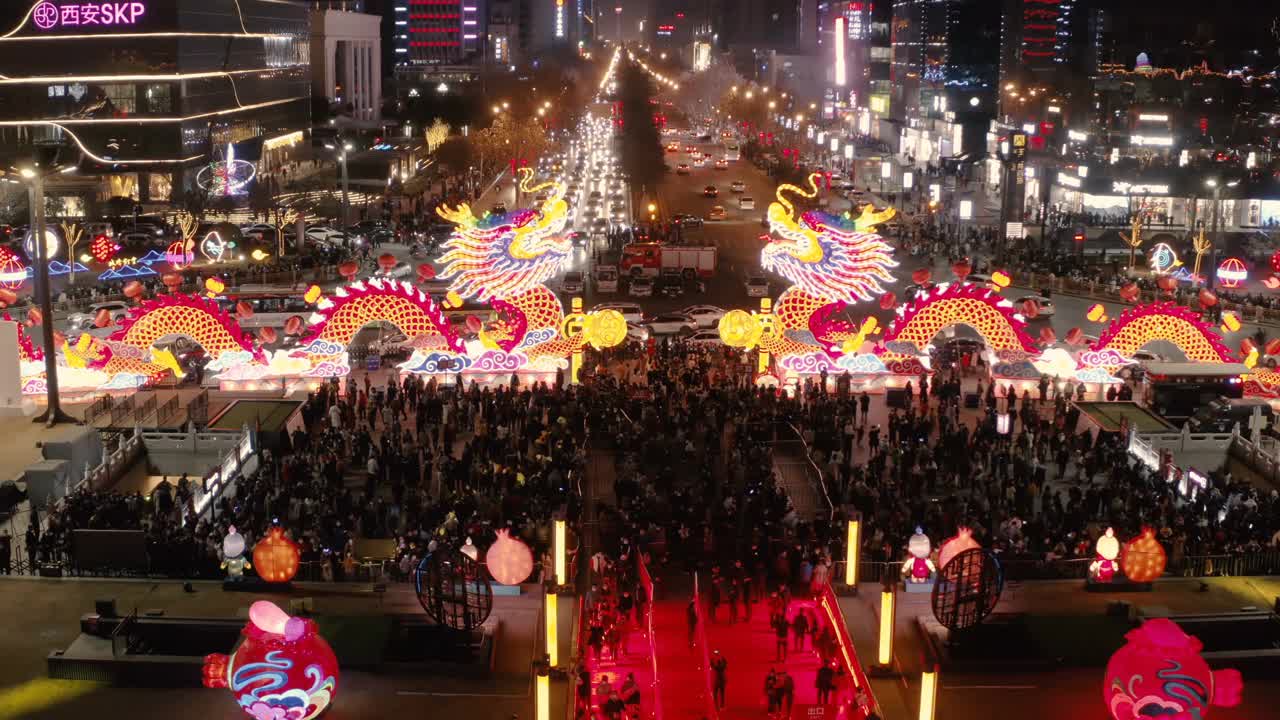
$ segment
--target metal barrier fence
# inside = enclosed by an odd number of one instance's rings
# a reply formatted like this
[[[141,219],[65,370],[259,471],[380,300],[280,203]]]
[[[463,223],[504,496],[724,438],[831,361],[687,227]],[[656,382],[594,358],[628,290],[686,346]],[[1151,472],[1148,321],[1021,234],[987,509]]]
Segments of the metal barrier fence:
[[[143,402],[141,406],[136,407],[134,414],[134,420],[136,424],[140,425],[144,420],[152,415],[156,411],[157,405],[157,398],[155,393],[151,393],[147,399]]]
[[[710,663],[709,646],[706,636],[706,618],[700,593],[699,579],[698,572],[693,572],[694,594],[694,603],[696,619],[695,640],[701,651],[703,665],[707,705],[707,720],[718,720],[719,716],[714,690],[714,680]]]

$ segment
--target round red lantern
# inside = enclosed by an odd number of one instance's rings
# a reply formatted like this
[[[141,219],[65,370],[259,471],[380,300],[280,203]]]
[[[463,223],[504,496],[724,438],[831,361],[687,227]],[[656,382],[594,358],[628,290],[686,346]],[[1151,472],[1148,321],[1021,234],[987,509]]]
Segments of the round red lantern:
[[[1239,671],[1232,669],[1212,670],[1201,655],[1203,644],[1199,639],[1188,635],[1174,622],[1166,618],[1151,618],[1125,635],[1126,644],[1114,653],[1107,664],[1103,684],[1103,700],[1113,720],[1133,720],[1156,717],[1183,718],[1205,718],[1211,706],[1234,707],[1241,702],[1243,685]]]
[[[470,332],[479,333],[483,328],[483,323],[476,315],[468,315],[465,320],[466,326]]]
[[[175,292],[183,283],[183,279],[181,275],[177,273],[167,273],[162,276],[162,281],[167,288],[172,292]]]
[[[0,288],[0,305],[6,306],[14,304],[17,300],[17,295],[12,290]]]
[[[1052,328],[1046,326],[1040,330],[1039,337],[1042,343],[1048,345],[1054,343],[1056,340],[1056,335]]]
[[[1280,249],[1271,255],[1270,262],[1270,266],[1273,271],[1280,274]]]
[[[966,258],[953,263],[951,267],[953,273],[961,281],[965,280],[972,270],[971,262]]]
[[[885,310],[891,310],[896,304],[896,297],[894,293],[890,292],[886,292],[879,298],[879,306]]]
[[[238,707],[248,716],[256,720],[274,719],[291,720],[313,719],[321,715],[337,695],[339,669],[336,657],[331,647],[320,634],[314,620],[290,616],[269,601],[257,601],[249,609],[249,621],[241,632],[242,640],[231,656],[217,653],[205,656],[201,677],[206,688],[229,688]]]
[[[1248,272],[1246,267],[1240,259],[1231,257],[1224,260],[1219,266],[1217,270],[1217,278],[1222,286],[1228,288],[1233,288],[1240,287],[1248,278]]]
[[[1022,306],[1023,313],[1029,320],[1038,317],[1040,309],[1039,302],[1029,298],[1023,301]]]
[[[962,526],[958,528],[957,535],[944,541],[939,548],[938,567],[941,570],[958,554],[967,550],[981,548],[978,542],[973,539],[970,528]]]
[[[1201,306],[1207,308],[1212,307],[1217,304],[1218,299],[1215,293],[1206,288],[1202,288],[1198,294],[1198,299]]]
[[[1168,275],[1161,275],[1157,280],[1157,284],[1160,289],[1166,292],[1173,292],[1177,286],[1177,280],[1175,277]]]
[[[1068,332],[1065,339],[1068,344],[1075,345],[1080,345],[1084,338],[1083,331],[1078,327],[1073,327]]]
[[[0,264],[0,286],[10,290],[16,290],[22,286],[27,277],[26,273],[27,269],[18,258],[15,254],[9,253]]]
[[[1128,283],[1120,288],[1119,293],[1122,299],[1128,302],[1134,302],[1139,296],[1140,290],[1135,283]]]
[[[252,317],[254,313],[252,306],[247,301],[238,301],[235,307],[237,317],[241,319],[246,319]]]
[[[417,273],[419,281],[424,281],[432,279],[437,275],[433,266],[427,263],[423,263],[418,266]]]
[[[377,263],[383,272],[389,272],[396,266],[397,262],[395,256],[389,253],[385,253],[378,256]]]
[[[277,333],[275,329],[271,327],[265,327],[260,329],[258,334],[259,338],[263,344],[271,344],[276,342],[277,338]]]
[[[94,323],[95,327],[100,328],[104,328],[111,324],[111,315],[109,310],[102,308],[95,314]]]
[[[304,320],[299,316],[296,315],[291,317],[286,321],[285,328],[286,333],[290,335],[297,335],[302,332]]]
[[[1130,581],[1140,583],[1149,583],[1160,577],[1164,572],[1167,560],[1165,551],[1156,538],[1152,528],[1146,526],[1140,534],[1124,545],[1121,558],[1121,568],[1124,574]]]
[[[1265,354],[1270,355],[1280,355],[1280,337],[1267,342],[1265,346]]]
[[[262,579],[271,583],[285,583],[291,581],[299,568],[300,551],[296,543],[285,536],[284,528],[273,526],[268,530],[266,535],[254,546],[253,557],[254,568]]]
[[[349,281],[359,272],[359,264],[353,261],[347,261],[342,263],[337,267],[340,275]]]
[[[931,271],[925,267],[912,272],[912,279],[915,284],[920,285],[924,285],[930,281],[931,277]]]
[[[1246,357],[1251,354],[1257,351],[1257,345],[1252,339],[1248,338],[1241,339],[1240,346],[1239,346],[1241,355]]]
[[[194,255],[189,246],[189,241],[185,239],[179,239],[170,244],[165,251],[165,258],[176,270],[191,264],[194,259]]]
[[[27,314],[27,319],[28,325],[33,327],[42,323],[43,319],[42,311],[37,307],[32,307]]]
[[[144,290],[142,284],[137,281],[130,281],[123,286],[123,294],[130,299],[137,299],[143,294]]]
[[[533,569],[533,555],[528,546],[519,540],[511,537],[508,529],[500,529],[496,531],[497,538],[486,554],[485,561],[491,575],[497,581],[505,585],[518,585],[529,577]]]
[[[111,260],[120,249],[119,245],[106,235],[97,235],[90,244],[89,249],[90,256],[97,262],[104,264]]]

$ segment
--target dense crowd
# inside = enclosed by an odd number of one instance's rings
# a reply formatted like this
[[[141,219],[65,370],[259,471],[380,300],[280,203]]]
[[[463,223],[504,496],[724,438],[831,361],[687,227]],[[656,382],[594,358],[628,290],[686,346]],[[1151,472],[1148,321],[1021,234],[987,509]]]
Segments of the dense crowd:
[[[855,390],[845,378],[811,378],[789,395],[755,385],[737,350],[700,348],[675,342],[590,356],[583,384],[487,389],[424,382],[420,376],[330,383],[309,397],[303,409],[304,427],[204,518],[194,517],[195,480],[165,481],[148,496],[78,490],[51,510],[45,530],[26,537],[26,553],[43,561],[67,562],[74,528],[142,529],[146,534],[151,572],[180,576],[218,577],[222,539],[232,524],[252,543],[277,522],[299,543],[315,577],[339,580],[357,575],[356,537],[394,540],[390,574],[406,579],[432,546],[471,543],[483,549],[507,526],[545,563],[551,516],[563,511],[573,523],[579,518],[585,445],[617,448],[616,496],[601,509],[601,537],[611,557],[646,551],[658,567],[702,569],[726,582],[805,586],[826,578],[844,555],[844,521],[856,510],[864,520],[864,559],[891,564],[902,561],[908,537],[921,527],[937,543],[966,525],[980,542],[1011,559],[1047,570],[1060,560],[1091,557],[1093,540],[1110,525],[1122,539],[1149,525],[1156,529],[1174,568],[1188,556],[1240,553],[1280,544],[1280,498],[1224,473],[1214,473],[1192,500],[1129,456],[1120,436],[1089,429],[1070,400],[1078,388],[1046,382],[1020,396],[981,377],[977,364],[941,362],[938,374],[907,385],[907,406],[885,411],[883,398]],[[773,461],[778,447],[802,447],[821,473],[831,505],[797,509]],[[962,395],[977,388],[979,408],[961,410]],[[1014,422],[1002,433],[996,418],[1006,411]]]

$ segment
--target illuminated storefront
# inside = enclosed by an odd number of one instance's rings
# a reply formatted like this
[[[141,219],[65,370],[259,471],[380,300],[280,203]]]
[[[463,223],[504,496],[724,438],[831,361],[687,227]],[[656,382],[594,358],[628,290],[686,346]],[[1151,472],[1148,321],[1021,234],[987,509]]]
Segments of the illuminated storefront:
[[[306,148],[301,134],[310,124],[309,34],[306,5],[256,0],[139,0],[132,2],[86,2],[79,0],[16,0],[0,9],[0,74],[4,100],[0,110],[0,162],[21,162],[35,142],[58,140],[82,151],[82,174],[132,176],[137,198],[150,201],[153,190],[192,186],[198,173],[232,153],[237,160],[254,163],[261,172],[288,159],[290,152]]]

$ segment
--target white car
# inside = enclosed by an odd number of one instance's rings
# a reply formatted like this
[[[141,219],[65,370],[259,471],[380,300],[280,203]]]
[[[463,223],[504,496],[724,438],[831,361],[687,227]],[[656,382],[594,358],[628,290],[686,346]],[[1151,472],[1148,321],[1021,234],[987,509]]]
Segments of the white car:
[[[561,281],[561,290],[566,293],[576,294],[583,292],[585,284],[583,272],[579,271],[567,271],[564,275]]]
[[[764,297],[768,295],[769,289],[769,282],[764,276],[751,276],[745,281],[745,286],[748,297]]]
[[[676,313],[669,313],[656,316],[646,323],[653,335],[668,335],[684,333],[692,333],[698,329],[697,322],[688,316]]]
[[[258,238],[273,237],[276,231],[275,227],[271,225],[260,223],[251,224],[239,227],[241,232],[245,237],[253,237]]]
[[[654,286],[652,279],[641,276],[632,278],[628,291],[628,295],[632,297],[641,298],[652,297]]]
[[[633,323],[637,324],[643,321],[643,314],[639,305],[632,303],[604,303],[591,308],[592,313],[608,309],[618,311],[628,323]]]
[[[1050,299],[1040,295],[1028,295],[1017,298],[1014,302],[1015,310],[1019,312],[1023,312],[1024,303],[1029,300],[1034,301],[1038,304],[1039,308],[1037,317],[1049,317],[1055,315],[1055,309]]]
[[[315,227],[308,227],[305,232],[306,238],[314,242],[331,245],[341,245],[346,238],[345,234],[332,228],[321,226]]]
[[[648,341],[651,335],[649,328],[645,326],[635,323],[627,322],[627,340],[643,343]]]
[[[739,208],[742,210],[754,210],[755,207],[754,198],[744,196],[744,197],[739,198]]]
[[[745,182],[738,180],[734,180],[736,181],[731,182],[730,187],[731,192],[737,193],[741,193],[745,192]]]
[[[726,313],[724,309],[711,305],[692,305],[680,311],[681,314],[689,316],[697,322],[699,328],[715,328],[720,320]]]
[[[399,279],[408,277],[414,273],[413,268],[406,262],[401,261],[389,270],[385,270],[380,269],[372,275],[376,278],[382,278]]]
[[[718,346],[723,345],[723,341],[720,336],[719,331],[715,329],[704,329],[696,332],[685,339],[686,342],[696,345],[709,346]]]
[[[130,307],[127,303],[120,301],[111,301],[91,305],[89,309],[82,313],[73,313],[68,318],[68,326],[74,330],[85,331],[95,327],[96,315],[103,310],[109,311],[111,325],[115,325],[127,317]]]

